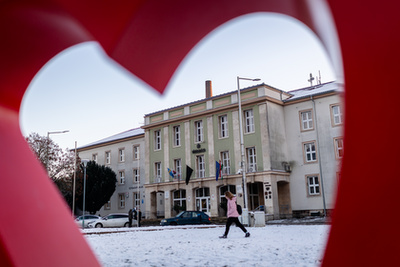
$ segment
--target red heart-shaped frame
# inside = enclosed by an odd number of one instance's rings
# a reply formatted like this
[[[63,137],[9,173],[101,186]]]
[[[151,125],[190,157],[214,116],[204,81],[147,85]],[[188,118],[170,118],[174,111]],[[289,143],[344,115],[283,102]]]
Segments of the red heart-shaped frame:
[[[81,42],[93,40],[98,41],[109,55],[123,66],[160,92],[164,90],[175,70],[190,49],[212,30],[231,19],[253,12],[275,12],[292,16],[307,25],[318,36],[329,52],[333,52],[331,44],[335,42],[335,33],[325,26],[331,23],[326,1],[296,0],[209,0],[197,1],[177,0],[173,1],[155,0],[121,0],[112,2],[103,0],[16,0],[0,2],[0,144],[0,167],[2,182],[0,189],[0,201],[3,205],[0,221],[0,261],[2,266],[97,266],[97,261],[70,217],[68,210],[43,169],[34,157],[20,132],[18,113],[23,94],[34,76],[49,59],[64,49]],[[396,1],[366,1],[330,0],[329,4],[338,34],[341,48],[346,90],[345,99],[345,140],[346,150],[342,165],[342,173],[331,231],[323,262],[323,266],[362,266],[377,265],[390,266],[397,258],[399,231],[394,218],[397,214],[397,193],[400,183],[394,169],[398,148],[396,126],[393,120],[399,112],[395,109],[400,93],[396,85],[399,57],[400,36],[397,32],[400,26],[399,5]]]

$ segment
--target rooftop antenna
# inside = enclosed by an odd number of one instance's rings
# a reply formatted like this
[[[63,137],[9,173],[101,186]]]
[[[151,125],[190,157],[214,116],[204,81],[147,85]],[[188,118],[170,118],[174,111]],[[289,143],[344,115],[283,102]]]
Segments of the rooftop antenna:
[[[310,73],[310,79],[307,81],[310,82],[310,86],[312,87],[313,85],[313,80],[315,79],[312,75],[312,73]]]
[[[321,81],[321,74],[319,69],[319,73],[318,84],[321,85],[322,84]]]

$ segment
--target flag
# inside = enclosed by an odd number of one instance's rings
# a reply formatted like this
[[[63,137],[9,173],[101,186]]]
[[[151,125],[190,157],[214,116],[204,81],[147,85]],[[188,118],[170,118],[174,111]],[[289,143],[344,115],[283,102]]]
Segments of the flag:
[[[186,166],[186,185],[188,185],[190,178],[191,174],[192,176],[193,169],[191,168],[187,165]]]
[[[223,166],[224,168],[223,163],[222,164],[220,160],[220,166],[221,164],[220,171],[220,175],[222,181],[223,179]]]
[[[175,173],[175,171],[168,168],[167,169],[169,174],[173,179],[175,176],[176,171]]]
[[[216,181],[218,181],[218,179],[221,174],[221,165],[217,160],[216,163]]]

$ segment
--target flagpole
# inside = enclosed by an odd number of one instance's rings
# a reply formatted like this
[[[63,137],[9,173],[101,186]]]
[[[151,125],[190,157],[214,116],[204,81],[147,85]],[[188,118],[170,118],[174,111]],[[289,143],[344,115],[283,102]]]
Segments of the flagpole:
[[[246,165],[244,147],[243,127],[242,114],[241,100],[240,87],[240,80],[258,81],[261,79],[242,78],[238,76],[237,77],[237,83],[238,105],[239,118],[240,138],[241,158],[242,176],[243,190],[244,208],[243,217],[247,217],[245,222],[243,222],[247,225],[249,225],[248,218],[247,192],[246,171]]]

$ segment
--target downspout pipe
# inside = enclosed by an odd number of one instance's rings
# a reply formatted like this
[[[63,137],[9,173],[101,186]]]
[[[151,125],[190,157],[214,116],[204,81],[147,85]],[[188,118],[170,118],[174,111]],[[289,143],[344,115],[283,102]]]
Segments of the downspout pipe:
[[[319,134],[318,127],[317,114],[316,105],[313,96],[310,96],[310,98],[312,102],[315,120],[316,133],[317,145],[317,150],[319,166],[320,173],[321,189],[323,202],[324,216],[325,218],[326,216],[326,205],[324,187],[324,183],[322,165],[320,149]]]

